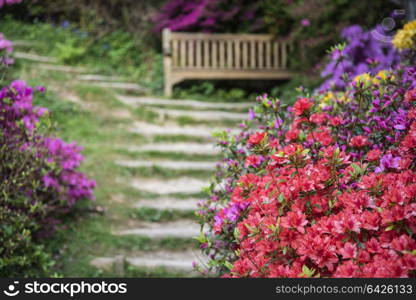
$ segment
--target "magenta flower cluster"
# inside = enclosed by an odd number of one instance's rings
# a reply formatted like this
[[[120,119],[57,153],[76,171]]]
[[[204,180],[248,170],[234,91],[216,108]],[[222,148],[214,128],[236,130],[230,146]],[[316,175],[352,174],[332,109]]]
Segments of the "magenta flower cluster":
[[[17,151],[26,151],[32,153],[42,161],[43,169],[37,170],[41,185],[40,190],[51,198],[58,197],[58,199],[44,199],[45,202],[51,201],[55,203],[49,209],[62,212],[70,208],[77,202],[83,199],[88,199],[92,200],[94,198],[93,191],[96,183],[81,172],[77,170],[84,158],[81,154],[81,147],[77,146],[75,142],[71,143],[67,143],[58,138],[42,134],[38,129],[41,123],[41,119],[48,114],[47,109],[33,106],[33,99],[36,92],[43,92],[43,87],[34,88],[29,86],[23,81],[14,81],[10,85],[5,87],[0,90],[0,124],[5,143],[12,149],[18,147]],[[27,198],[34,197],[39,198],[39,191],[26,191]],[[56,205],[56,201],[61,204]],[[58,217],[58,213],[54,216]]]
[[[11,41],[7,40],[3,34],[1,32],[0,35],[0,67],[3,66],[8,66],[14,63],[14,61],[10,56],[13,50],[13,45]]]
[[[54,172],[46,174],[42,179],[45,187],[52,188],[60,192],[67,203],[70,206],[74,205],[79,199],[94,199],[93,190],[96,184],[95,181],[88,179],[86,175],[76,170],[80,165],[84,158],[80,153],[82,147],[77,146],[76,142],[66,143],[58,138],[45,138],[42,145],[47,151],[48,161],[57,164],[59,167],[59,173]]]
[[[0,0],[0,8],[6,5],[10,5],[17,4],[22,2],[22,0]]]
[[[155,25],[155,31],[160,31],[164,28],[168,28],[174,31],[197,31],[210,32],[233,31],[233,28],[237,26],[236,30],[240,30],[244,28],[248,31],[254,31],[263,25],[263,20],[256,13],[259,8],[261,1],[244,0],[240,1],[220,0],[169,0],[162,8],[158,14],[154,17]]]

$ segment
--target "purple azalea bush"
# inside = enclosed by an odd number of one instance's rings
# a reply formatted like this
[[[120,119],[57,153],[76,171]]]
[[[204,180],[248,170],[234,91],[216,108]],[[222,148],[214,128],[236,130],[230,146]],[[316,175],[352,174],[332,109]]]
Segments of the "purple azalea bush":
[[[53,263],[50,254],[44,247],[48,239],[58,228],[66,218],[75,213],[75,205],[83,200],[89,201],[94,200],[94,190],[96,183],[78,170],[84,158],[81,153],[82,148],[78,146],[75,142],[67,143],[49,133],[48,123],[48,109],[34,106],[33,101],[36,94],[44,92],[44,87],[32,87],[20,80],[16,80],[8,84],[0,83],[0,218],[1,222],[0,231],[0,277],[45,276],[50,276],[49,270]],[[0,33],[0,70],[12,65],[13,61],[10,57],[13,50],[13,44]],[[0,7],[9,4],[19,3],[19,0],[0,0]]]
[[[78,169],[84,157],[80,154],[81,148],[74,143],[67,143],[58,138],[49,135],[47,124],[48,113],[47,109],[34,106],[33,99],[36,94],[44,92],[42,87],[34,88],[19,80],[0,88],[0,192],[2,196],[0,200],[0,216],[3,225],[0,229],[0,255],[1,259],[0,270],[0,276],[4,277],[39,276],[48,276],[51,259],[48,252],[43,250],[48,237],[52,236],[65,219],[74,214],[76,204],[83,200],[94,200],[93,190],[96,184]]]
[[[367,73],[374,74],[381,70],[391,69],[399,63],[401,58],[399,52],[394,48],[390,42],[382,41],[376,38],[374,34],[370,31],[366,31],[358,25],[352,25],[344,29],[341,34],[342,38],[346,40],[345,48],[341,50],[332,51],[330,60],[320,75],[326,79],[319,89],[325,90],[331,87],[335,89],[344,89],[349,80],[360,74]]]
[[[234,31],[238,30],[249,31],[255,31],[259,29],[263,23],[263,19],[255,14],[259,8],[261,1],[256,0],[254,1],[245,0],[241,1],[227,0],[170,0],[164,5],[154,19],[155,25],[155,31],[160,31],[164,28],[168,28],[174,31],[200,31],[204,32],[223,31]]]
[[[36,92],[42,92],[43,88],[32,88],[23,81],[13,81],[9,86],[3,87],[0,91],[0,125],[2,129],[3,142],[11,149],[22,152],[28,152],[34,155],[41,163],[40,169],[35,171],[38,175],[39,184],[38,189],[25,191],[25,196],[29,199],[42,202],[48,212],[47,218],[56,218],[57,220],[80,200],[85,199],[94,199],[93,192],[96,183],[77,170],[84,158],[79,152],[83,149],[74,143],[67,143],[58,138],[49,136],[38,132],[42,117],[47,115],[47,109],[33,106],[33,98]],[[45,223],[45,227],[41,229],[45,232],[54,230]],[[50,201],[52,203],[51,207],[47,207]]]

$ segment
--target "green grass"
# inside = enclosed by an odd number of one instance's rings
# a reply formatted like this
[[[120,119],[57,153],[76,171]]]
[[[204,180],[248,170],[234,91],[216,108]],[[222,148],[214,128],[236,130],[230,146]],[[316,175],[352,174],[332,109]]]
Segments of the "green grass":
[[[95,256],[106,255],[125,249],[130,251],[135,249],[144,251],[157,248],[167,244],[174,248],[175,241],[162,241],[152,242],[149,238],[131,237],[118,237],[111,235],[111,227],[114,222],[120,222],[125,219],[125,210],[116,203],[112,202],[112,195],[124,192],[124,187],[116,183],[116,178],[123,175],[122,168],[115,167],[113,162],[117,155],[112,148],[113,143],[121,144],[131,140],[130,134],[116,126],[119,122],[110,117],[82,110],[78,105],[62,100],[49,91],[42,95],[38,95],[35,100],[35,104],[46,107],[50,110],[51,118],[55,128],[54,133],[67,141],[77,141],[80,145],[87,144],[84,150],[85,160],[81,169],[97,181],[96,198],[96,204],[104,207],[111,212],[111,217],[92,215],[87,215],[73,223],[69,222],[66,230],[62,231],[56,239],[60,243],[51,244],[52,251],[57,253],[57,260],[56,271],[64,276],[95,276],[99,274],[88,266],[89,259]],[[113,105],[112,97],[103,97],[99,90],[82,88],[82,91],[88,93],[91,98],[99,99],[104,107]],[[179,241],[179,248],[183,247],[184,243]],[[107,147],[102,146],[107,143]]]
[[[195,275],[193,276],[189,276],[189,274],[185,274],[180,272],[173,272],[162,267],[154,268],[150,269],[142,268],[138,268],[131,266],[127,266],[127,269],[125,277],[132,278],[142,277],[149,278],[171,278],[196,277]]]
[[[69,81],[73,79],[73,75],[58,71],[36,68],[36,64],[33,62],[16,59],[16,63],[12,68],[19,74],[14,77],[18,78],[22,78],[27,79],[33,82],[34,81],[41,85],[43,85],[47,82],[48,87],[56,83],[62,84],[61,83]]]
[[[173,221],[181,219],[192,219],[197,220],[194,211],[170,210],[160,210],[152,208],[143,207],[135,210],[129,214],[130,217],[139,220],[151,222],[160,222]]]
[[[127,108],[124,104],[118,100],[114,93],[111,89],[107,89],[100,87],[93,86],[85,84],[77,84],[73,86],[73,90],[78,94],[81,99],[85,101],[90,102],[101,104],[105,104],[105,109],[123,108]]]
[[[155,193],[150,193],[136,189],[132,187],[128,186],[123,189],[123,194],[126,198],[133,199],[155,199],[160,197],[161,196]],[[190,198],[203,199],[207,197],[207,195],[204,191],[200,191],[202,192],[190,194],[174,193],[165,196],[170,197],[178,199],[186,199]]]
[[[90,260],[95,257],[117,255],[121,254],[128,255],[138,251],[144,251],[167,250],[178,251],[192,248],[197,249],[197,241],[192,239],[170,238],[166,238],[158,240],[153,240],[147,237],[141,236],[115,236],[110,233],[108,226],[102,217],[94,216],[81,219],[76,223],[70,223],[66,225],[67,228],[59,233],[49,244],[49,248],[56,253],[56,258],[55,270],[64,277],[95,277],[99,276],[103,273],[89,265]],[[106,274],[106,276],[115,276],[115,274]],[[56,249],[59,249],[58,254]]]
[[[164,136],[162,135],[158,135],[153,138],[153,142],[160,143],[179,142],[190,142],[201,143],[205,143],[207,142],[207,138],[193,136],[181,135],[168,135]]]
[[[157,123],[161,117],[150,109],[142,107],[132,109],[116,99],[115,91],[91,85],[75,83],[73,74],[34,69],[34,64],[19,61],[11,77],[25,79],[31,86],[46,85],[47,92],[35,96],[34,105],[46,107],[50,112],[51,134],[58,136],[68,142],[75,141],[82,146],[85,160],[79,169],[97,182],[95,193],[96,201],[79,204],[78,214],[69,214],[56,235],[48,241],[48,252],[52,253],[55,261],[54,272],[65,277],[111,277],[119,275],[98,270],[88,263],[95,257],[106,257],[120,254],[133,255],[137,252],[163,250],[179,251],[192,248],[196,249],[198,245],[197,240],[176,238],[153,239],[143,236],[118,236],[111,233],[116,228],[123,228],[132,222],[164,222],[182,219],[195,219],[193,211],[165,210],[158,210],[146,208],[132,209],[132,204],[143,199],[156,199],[160,195],[137,190],[130,185],[128,180],[134,177],[168,179],[184,176],[206,179],[215,171],[169,170],[158,168],[127,168],[116,165],[115,161],[121,159],[140,159],[145,160],[158,159],[198,161],[214,161],[218,156],[204,155],[189,155],[178,153],[165,153],[150,151],[138,153],[119,149],[124,145],[138,145],[148,142],[208,142],[205,138],[182,136],[156,136],[151,139],[128,131],[136,120]],[[55,51],[60,43],[65,43],[71,34],[59,28],[53,29],[48,25],[38,24],[16,28],[19,24],[14,21],[1,20],[0,25],[5,25],[5,31],[16,39],[38,41],[28,51],[44,55],[60,56]],[[163,268],[149,269],[126,266],[125,277],[177,277],[185,275],[179,272],[172,272]],[[101,66],[86,53],[84,57],[79,59],[81,65],[92,66],[91,71],[99,70]],[[194,194],[176,194],[168,195],[179,199],[194,198],[203,199],[207,195],[202,192]],[[89,213],[84,209],[91,206],[99,206],[105,209],[104,215]],[[183,125],[210,124],[194,120],[171,119]],[[117,116],[116,111],[128,111],[131,115],[121,118]]]
[[[119,167],[121,172],[124,177],[135,177],[152,178],[169,179],[173,179],[184,176],[203,179],[206,179],[213,175],[214,171],[206,170],[179,170],[167,169],[156,166],[151,167]]]
[[[197,248],[197,244],[196,240],[183,238],[166,238],[158,240],[154,240],[144,236],[113,236],[107,239],[101,239],[108,248],[114,248],[118,250],[114,254],[123,252],[128,253],[139,251],[143,251],[168,250],[176,250],[174,251],[185,250],[191,248]],[[107,249],[108,251],[104,253],[111,253],[111,249]]]
[[[140,47],[142,40],[137,40],[129,33],[119,30],[114,31],[100,37],[80,31],[78,28],[72,26],[65,28],[53,24],[38,22],[36,21],[31,23],[18,21],[7,16],[0,21],[0,27],[5,36],[15,40],[21,40],[31,42],[31,46],[27,46],[19,50],[57,58],[59,62],[64,64],[85,66],[92,73],[98,73],[111,75],[115,75],[135,81],[151,89],[156,92],[161,92],[163,87],[162,57],[156,50],[149,47]]]
[[[213,172],[185,171],[176,171],[157,168],[128,168],[117,166],[114,162],[121,158],[143,159],[160,158],[170,159],[209,160],[211,156],[184,156],[178,153],[165,154],[157,153],[131,153],[114,146],[146,143],[145,137],[130,133],[121,125],[127,125],[134,120],[121,120],[116,118],[109,112],[124,108],[111,93],[103,89],[86,85],[63,85],[67,78],[54,78],[56,86],[61,86],[60,91],[70,90],[78,95],[86,104],[99,104],[97,111],[85,110],[82,105],[66,101],[50,91],[38,95],[33,102],[37,105],[47,107],[50,112],[50,118],[53,125],[53,133],[67,141],[75,141],[84,147],[83,153],[86,158],[80,170],[97,181],[97,187],[95,191],[96,203],[84,203],[83,207],[93,205],[103,206],[106,210],[105,215],[83,213],[78,215],[75,220],[70,218],[65,222],[55,238],[50,241],[48,248],[54,255],[56,263],[53,270],[65,277],[88,277],[117,276],[117,274],[108,273],[95,269],[89,265],[90,260],[95,257],[115,255],[119,254],[132,255],[136,252],[143,251],[168,250],[177,251],[197,247],[197,242],[192,239],[168,238],[154,240],[143,236],[117,236],[110,233],[116,228],[123,228],[128,220],[133,221],[160,222],[181,219],[194,219],[194,212],[144,209],[131,209],[133,203],[143,199],[157,198],[159,195],[136,190],[129,185],[128,179],[135,176],[142,177],[175,178],[179,176],[189,176],[203,178],[208,178]],[[146,269],[127,267],[125,276],[167,277],[185,276],[181,273],[171,272],[164,269]],[[27,78],[31,84],[40,85],[44,79],[36,77],[34,73],[27,69],[19,69]],[[192,197],[203,198],[207,196],[202,192],[194,195],[180,194],[170,195],[181,199]],[[171,137],[171,142],[178,141],[177,137]],[[122,195],[122,202],[118,201],[117,195]]]
[[[122,157],[130,159],[138,159],[142,160],[153,159],[157,160],[158,159],[172,160],[183,161],[218,161],[221,157],[218,155],[192,154],[186,154],[174,152],[170,152],[148,151],[131,151],[123,149],[117,149],[116,152]]]
[[[152,107],[166,109],[171,109],[187,111],[196,111],[194,110],[201,111],[213,111],[211,110],[228,112],[243,113],[248,112],[248,108],[244,108],[238,107],[233,108],[213,107],[205,108],[207,107],[197,107],[181,105],[170,104],[168,99],[166,99],[166,104],[153,104]],[[183,100],[183,103],[186,104],[187,100]],[[200,100],[200,102],[210,102],[208,101],[204,101]],[[255,102],[252,101],[254,106]],[[232,101],[228,103],[232,104]]]
[[[156,123],[157,119],[159,118],[159,114],[158,113],[153,111],[150,109],[142,107],[138,107],[140,108],[136,108],[132,111],[135,116],[136,117],[140,120],[150,123]]]
[[[212,127],[214,122],[215,123],[214,127],[221,127],[225,128],[230,127],[230,128],[238,126],[236,125],[239,123],[233,120],[220,120],[216,121],[210,120],[200,120],[187,116],[180,116],[175,118],[170,118],[168,117],[165,119],[170,120],[168,119],[173,120],[181,126],[202,125],[204,125],[208,127]]]

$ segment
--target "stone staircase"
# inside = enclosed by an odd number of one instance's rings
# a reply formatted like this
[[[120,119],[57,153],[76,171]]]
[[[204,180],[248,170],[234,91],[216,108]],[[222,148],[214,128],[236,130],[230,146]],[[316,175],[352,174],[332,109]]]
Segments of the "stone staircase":
[[[189,171],[213,174],[219,149],[215,148],[211,135],[214,130],[225,129],[225,122],[232,122],[236,124],[246,118],[246,113],[241,112],[249,107],[251,103],[235,103],[207,102],[192,100],[178,100],[144,96],[128,96],[122,93],[135,91],[142,95],[146,90],[135,83],[125,82],[119,77],[90,74],[83,68],[59,65],[55,59],[32,54],[18,52],[16,58],[33,62],[40,69],[71,74],[74,81],[81,82],[104,88],[116,89],[120,92],[115,97],[130,110],[141,107],[167,117],[169,121],[151,123],[138,119],[133,119],[128,130],[145,138],[146,142],[135,143],[131,142],[125,145],[114,145],[114,148],[129,152],[140,158],[141,154],[150,152],[163,153],[173,153],[184,157],[180,160],[168,159],[151,160],[147,159],[121,159],[113,162],[121,168],[137,170],[156,168],[178,171]],[[203,200],[200,191],[209,184],[209,176],[196,176],[184,175],[169,179],[143,177],[118,178],[119,183],[127,183],[131,188],[143,193],[155,195],[157,197],[134,199],[133,204],[127,204],[131,210],[146,208],[161,211],[193,212],[197,209],[199,201]],[[168,270],[183,272],[187,276],[194,276],[193,262],[203,263],[207,260],[198,249],[187,249],[179,251],[161,249],[154,251],[140,251],[129,253],[122,252],[93,258],[89,265],[118,276],[124,276],[126,267],[131,266],[139,268],[155,268],[162,267]],[[136,236],[145,237],[156,240],[167,238],[192,239],[200,234],[200,226],[193,219],[178,219],[167,222],[126,222],[123,227],[115,226],[111,233],[117,237]],[[159,136],[199,138],[201,141],[183,141],[157,142],[155,138]],[[185,117],[202,124],[181,126],[175,119]],[[185,159],[193,154],[209,158],[202,161]],[[80,105],[85,109],[89,109],[90,105]]]
[[[146,159],[136,160],[120,160],[115,163],[126,168],[156,168],[176,170],[211,171],[213,175],[216,163],[215,159],[219,152],[212,142],[211,133],[216,129],[224,129],[217,125],[226,120],[242,121],[246,117],[246,113],[236,113],[230,103],[217,103],[188,100],[173,100],[151,97],[137,97],[118,95],[118,99],[123,103],[133,108],[140,106],[160,114],[167,114],[172,118],[183,116],[196,120],[205,120],[208,125],[182,126],[173,122],[161,124],[152,124],[141,121],[136,121],[131,131],[146,136],[149,142],[136,145],[123,146],[122,149],[139,154],[143,152],[175,153],[185,155],[200,155],[213,156],[211,161],[161,160],[155,161]],[[209,178],[203,179],[185,176],[172,179],[146,178],[130,179],[130,185],[141,192],[154,193],[159,197],[150,199],[140,199],[133,205],[137,208],[148,208],[160,210],[195,211],[201,198],[195,197],[195,194],[200,194],[203,187],[208,186]],[[126,256],[123,261],[133,266],[140,267],[163,267],[169,270],[181,271],[193,276],[193,262],[204,263],[208,260],[198,249],[189,249],[180,252],[174,251],[163,251],[148,253],[137,253],[133,256]],[[194,220],[175,220],[177,221],[156,223],[150,222],[144,222],[128,228],[119,228],[112,233],[119,236],[145,236],[153,239],[172,238],[192,239],[200,234],[200,226]],[[182,142],[156,143],[152,140],[156,136],[170,136],[186,136],[203,138],[206,142]],[[111,265],[114,270],[121,269],[115,264],[120,263],[120,259],[115,257],[99,257],[92,260],[91,264],[99,268],[106,269]],[[245,109],[250,105],[246,103],[236,104],[236,109]],[[178,194],[186,196],[179,198],[174,196]],[[218,111],[213,109],[225,109],[229,111]],[[163,109],[158,107],[163,105]]]
[[[87,83],[90,85],[106,88],[117,89],[115,90],[132,92],[136,94],[144,94],[148,92],[147,89],[133,82],[125,82],[122,77],[117,76],[93,74],[88,74],[88,69],[84,67],[63,65],[59,63],[57,58],[39,55],[34,53],[19,51],[14,51],[13,56],[15,59],[27,62],[33,64],[34,68],[47,71],[60,72],[68,74],[73,74],[73,78],[80,83]],[[15,49],[25,49],[33,44],[32,42],[22,41],[15,41],[13,42]]]

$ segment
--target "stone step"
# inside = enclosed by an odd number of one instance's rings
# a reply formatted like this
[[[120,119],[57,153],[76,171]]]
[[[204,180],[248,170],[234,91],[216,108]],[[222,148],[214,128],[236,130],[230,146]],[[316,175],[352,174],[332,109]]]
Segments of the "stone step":
[[[220,149],[212,144],[206,144],[187,142],[179,142],[177,143],[165,143],[147,144],[139,146],[129,146],[122,148],[128,151],[133,152],[161,152],[190,154],[209,155],[215,155],[220,153]]]
[[[137,257],[132,257],[125,259],[129,264],[135,267],[141,267],[150,268],[163,267],[167,269],[174,270],[190,272],[194,271],[193,264],[195,262],[199,263],[208,259],[201,258],[203,257],[201,253],[196,254],[196,251],[189,251],[187,252],[158,252],[148,253],[144,255]]]
[[[146,237],[157,239],[173,237],[174,238],[194,238],[200,234],[200,225],[192,220],[178,220],[178,221],[162,223],[144,222],[139,225],[139,227],[134,228],[122,229],[114,231],[113,232],[114,235],[131,235],[148,236]]]
[[[178,117],[188,117],[197,120],[213,121],[230,120],[242,121],[247,119],[247,114],[227,112],[223,111],[209,111],[179,110],[171,109],[155,108],[151,108],[151,110],[159,114],[177,118]]]
[[[67,73],[76,73],[74,74],[85,73],[86,71],[86,69],[79,67],[70,66],[60,65],[49,64],[43,63],[45,64],[36,64],[36,68],[39,69],[43,70],[60,72]]]
[[[192,100],[171,99],[167,99],[152,97],[138,97],[121,95],[117,95],[117,98],[122,102],[127,105],[137,106],[138,105],[168,105],[188,107],[196,108],[231,109],[245,109],[250,107],[254,105],[254,103],[244,103],[238,102],[234,103],[214,102],[208,102]]]
[[[13,56],[18,59],[28,60],[30,61],[44,63],[58,63],[58,61],[56,58],[52,57],[43,56],[31,53],[28,53],[16,51],[14,53],[13,51]]]
[[[30,41],[20,40],[14,40],[12,41],[14,49],[15,48],[20,47],[24,48],[27,47],[31,47],[35,44],[34,43]]]
[[[209,182],[198,179],[186,177],[179,177],[181,178],[168,180],[164,179],[136,179],[132,180],[131,185],[132,187],[142,191],[162,195],[173,194],[177,193],[184,194],[195,194],[201,192],[203,188],[209,184]]]
[[[126,258],[122,255],[116,255],[118,256],[110,257],[97,257],[91,260],[89,264],[94,267],[100,270],[110,272],[115,274],[116,275],[121,277],[124,276],[125,270],[125,264]]]
[[[207,262],[207,257],[197,250],[188,250],[181,252],[157,251],[138,253],[133,256],[129,256],[101,257],[94,258],[90,263],[93,266],[99,269],[110,271],[116,269],[120,269],[119,264],[123,269],[125,261],[130,265],[140,268],[152,268],[163,267],[169,270],[190,272],[194,271],[193,264],[195,262],[203,264]]]
[[[171,198],[167,197],[165,198],[149,199],[145,199],[141,200],[133,205],[136,208],[141,208],[145,207],[150,208],[161,210],[180,210],[185,211],[196,210],[198,207],[198,202],[203,200],[193,198],[183,199]]]
[[[77,80],[84,81],[97,81],[101,82],[102,81],[106,82],[111,81],[121,81],[123,80],[121,77],[117,76],[99,75],[93,74],[84,74],[86,75],[81,75],[77,76]]]
[[[167,169],[178,170],[214,170],[216,164],[215,162],[197,161],[169,161],[165,160],[157,161],[151,161],[145,160],[147,161],[135,160],[119,160],[115,163],[121,166],[132,168],[142,167],[146,167],[150,168],[155,167]]]
[[[224,128],[220,128],[199,126],[185,126],[181,127],[176,125],[167,124],[163,126],[141,122],[135,122],[134,125],[130,130],[132,132],[148,136],[155,136],[159,135],[166,136],[173,136],[177,135],[198,137],[207,138],[212,138],[212,132],[219,130],[224,130]]]
[[[141,93],[147,93],[148,91],[149,90],[139,85],[134,83],[122,82],[107,81],[95,82],[94,81],[89,83],[89,85],[91,85],[104,88],[112,89],[116,89],[129,91]]]

